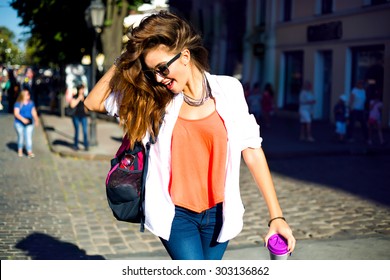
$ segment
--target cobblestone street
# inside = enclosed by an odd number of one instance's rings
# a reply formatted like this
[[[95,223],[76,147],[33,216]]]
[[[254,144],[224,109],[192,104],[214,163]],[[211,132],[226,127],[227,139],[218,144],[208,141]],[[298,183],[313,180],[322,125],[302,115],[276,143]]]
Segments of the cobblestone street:
[[[0,226],[0,259],[125,259],[133,257],[168,257],[159,240],[149,232],[139,233],[139,225],[118,222],[113,218],[105,198],[104,180],[109,167],[109,162],[105,160],[89,160],[80,158],[62,157],[51,152],[42,126],[35,129],[34,140],[34,151],[36,155],[35,159],[18,158],[16,151],[16,134],[12,125],[13,116],[1,113],[0,118],[0,157],[1,161],[0,176],[1,191],[0,200],[1,213]],[[390,214],[389,175],[390,157],[386,155],[367,156],[363,155],[341,155],[339,156],[325,156],[269,159],[269,162],[278,194],[285,216],[292,228],[298,241],[297,250],[299,250],[299,240],[309,240],[346,239],[359,237],[390,237]],[[228,250],[251,247],[263,247],[263,237],[266,233],[268,216],[265,205],[251,176],[243,163],[241,177],[242,197],[246,208],[244,229],[241,234],[230,242]]]

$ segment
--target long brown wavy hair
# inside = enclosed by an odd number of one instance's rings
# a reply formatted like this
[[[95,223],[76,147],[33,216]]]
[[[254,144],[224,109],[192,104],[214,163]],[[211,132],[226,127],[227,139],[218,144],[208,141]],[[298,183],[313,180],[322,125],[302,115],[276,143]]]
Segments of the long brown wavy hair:
[[[129,38],[125,50],[116,62],[117,69],[113,77],[110,82],[110,86],[120,104],[119,111],[119,118],[130,141],[132,147],[136,141],[141,141],[147,131],[148,131],[154,139],[157,137],[167,104],[172,100],[174,94],[161,85],[146,78],[143,71],[147,70],[145,65],[144,58],[147,52],[157,47],[162,44],[168,47],[169,51],[175,51],[180,52],[187,48],[191,54],[192,61],[196,67],[203,71],[208,70],[208,51],[203,47],[201,37],[190,24],[183,19],[174,14],[165,11],[161,11],[144,18],[137,27],[130,29],[127,35]]]

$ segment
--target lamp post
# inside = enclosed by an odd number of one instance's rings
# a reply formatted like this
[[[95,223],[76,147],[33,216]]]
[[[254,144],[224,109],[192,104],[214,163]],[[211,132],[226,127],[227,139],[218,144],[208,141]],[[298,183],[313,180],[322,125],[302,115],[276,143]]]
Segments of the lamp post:
[[[104,21],[105,11],[105,7],[101,0],[92,0],[90,6],[86,9],[85,14],[86,20],[88,25],[93,27],[95,32],[94,31],[94,36],[92,52],[91,59],[91,87],[95,86],[96,80],[96,58],[97,56],[96,45],[98,37],[102,31]],[[91,112],[90,133],[90,146],[97,146],[97,135],[96,131],[97,131],[96,127],[97,117],[96,112]]]

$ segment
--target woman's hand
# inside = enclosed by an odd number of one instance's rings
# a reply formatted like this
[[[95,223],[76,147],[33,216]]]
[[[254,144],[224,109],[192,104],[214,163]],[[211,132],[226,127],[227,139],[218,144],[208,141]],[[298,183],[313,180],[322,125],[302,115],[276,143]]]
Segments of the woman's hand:
[[[289,252],[291,253],[295,250],[296,241],[292,233],[292,231],[287,222],[282,219],[276,219],[271,222],[269,231],[265,237],[265,242],[266,246],[268,245],[268,241],[269,239],[272,235],[277,233],[281,235],[287,240]]]
[[[40,122],[39,121],[38,113],[37,112],[35,106],[32,110],[32,115],[34,119],[34,123],[36,127],[38,126]]]
[[[34,119],[34,124],[37,128],[38,127],[40,123],[39,118],[35,118],[37,119]]]
[[[78,98],[79,103],[80,101],[84,101],[85,97],[84,98],[84,93],[79,93]]]
[[[269,215],[271,218],[276,217],[282,217],[283,215],[282,211],[279,204],[273,183],[266,159],[263,151],[261,148],[255,149],[247,148],[242,152],[245,162],[247,165],[260,190],[267,205],[269,211]],[[294,250],[296,241],[292,234],[292,231],[286,222],[283,219],[279,218],[271,221],[270,225],[270,229],[268,233],[265,238],[266,244],[268,244],[268,240],[270,236],[276,233],[281,234],[288,242],[288,246],[291,253]]]
[[[24,125],[29,125],[30,124],[30,120],[26,118],[22,117],[20,119]]]

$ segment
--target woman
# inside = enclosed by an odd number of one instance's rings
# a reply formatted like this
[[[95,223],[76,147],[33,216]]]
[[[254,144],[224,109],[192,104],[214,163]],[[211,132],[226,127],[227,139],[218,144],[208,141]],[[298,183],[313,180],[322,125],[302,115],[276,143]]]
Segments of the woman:
[[[23,157],[23,150],[24,142],[27,153],[28,158],[34,158],[35,156],[32,149],[32,138],[34,127],[39,125],[39,120],[37,112],[35,106],[34,102],[30,99],[31,97],[29,92],[27,89],[23,89],[17,99],[14,106],[14,118],[15,116],[14,125],[15,129],[17,133],[18,157]]]
[[[106,111],[118,115],[132,144],[141,140],[145,143],[149,140],[149,136],[158,137],[156,143],[150,147],[149,166],[146,184],[145,206],[146,228],[159,237],[172,259],[222,259],[229,240],[235,237],[242,230],[244,208],[240,197],[239,186],[239,174],[241,153],[266,201],[270,217],[270,230],[266,236],[265,241],[274,233],[281,233],[288,241],[290,252],[294,250],[295,240],[280,208],[264,154],[261,148],[261,140],[258,126],[253,116],[249,114],[242,87],[239,81],[231,77],[209,75],[207,52],[202,45],[201,38],[188,23],[173,14],[163,11],[145,18],[140,25],[132,30],[125,51],[92,90],[84,103],[89,110]]]
[[[314,109],[314,105],[316,102],[314,94],[312,92],[312,86],[309,81],[305,81],[299,96],[299,111],[301,127],[300,136],[300,140],[304,141],[313,142],[315,141],[312,135],[312,126],[311,128],[312,117]]]
[[[84,105],[84,97],[85,87],[86,86],[82,85],[77,86],[77,92],[73,96],[69,103],[70,108],[73,108],[72,119],[75,131],[74,138],[74,142],[73,149],[77,151],[78,150],[79,136],[79,126],[81,122],[83,134],[84,147],[87,152],[89,150],[88,135],[87,131],[88,131],[87,125],[88,123],[87,118],[87,114]]]
[[[376,92],[372,100],[370,101],[369,106],[368,128],[368,144],[371,145],[373,144],[372,139],[373,130],[376,129],[378,133],[378,138],[381,145],[385,144],[385,141],[383,136],[382,127],[382,113],[383,103],[381,100],[381,94],[378,92]]]
[[[260,86],[261,85],[257,82],[256,82],[253,87],[253,88],[250,92],[249,97],[248,95],[247,101],[249,108],[249,112],[254,115],[255,118],[257,122],[259,122],[261,118],[262,112],[261,101],[262,103],[262,96]]]
[[[261,105],[265,123],[266,127],[270,127],[271,125],[271,121],[270,123],[271,117],[272,112],[273,114],[274,108],[274,102],[273,100],[274,92],[270,83],[267,83],[264,88],[263,94],[262,96]]]

